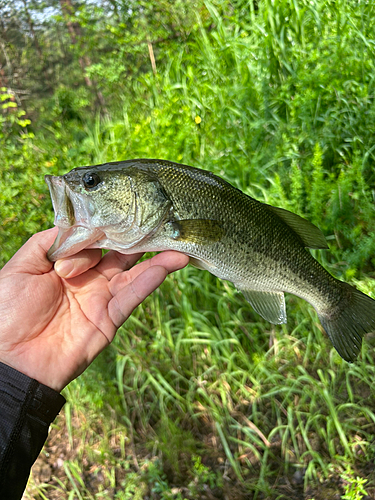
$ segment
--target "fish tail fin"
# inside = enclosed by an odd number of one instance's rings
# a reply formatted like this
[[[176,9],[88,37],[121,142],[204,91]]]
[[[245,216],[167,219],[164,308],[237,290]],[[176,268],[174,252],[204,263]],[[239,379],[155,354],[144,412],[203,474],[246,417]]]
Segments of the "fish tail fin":
[[[355,288],[343,282],[338,282],[343,287],[342,292],[342,299],[337,307],[323,312],[318,311],[319,318],[323,326],[335,348],[343,359],[350,362],[354,361],[360,351],[362,342],[362,337],[367,333],[375,331],[375,301]]]

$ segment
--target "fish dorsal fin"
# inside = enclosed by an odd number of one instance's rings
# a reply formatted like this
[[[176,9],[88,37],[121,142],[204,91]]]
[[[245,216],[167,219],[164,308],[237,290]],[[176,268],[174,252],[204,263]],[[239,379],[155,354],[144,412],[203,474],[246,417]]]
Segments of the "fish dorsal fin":
[[[184,241],[188,243],[205,244],[212,243],[220,240],[225,232],[220,221],[207,219],[187,219],[185,220],[181,220],[171,221],[167,223],[173,230],[172,238],[178,241]]]
[[[298,215],[284,209],[277,207],[266,205],[268,209],[275,213],[279,217],[301,238],[305,247],[319,249],[327,249],[328,247],[325,237],[321,230],[309,221],[303,218]]]
[[[268,321],[274,324],[286,323],[287,317],[286,313],[284,293],[283,292],[265,291],[250,290],[237,287],[243,294],[246,299],[258,314]]]

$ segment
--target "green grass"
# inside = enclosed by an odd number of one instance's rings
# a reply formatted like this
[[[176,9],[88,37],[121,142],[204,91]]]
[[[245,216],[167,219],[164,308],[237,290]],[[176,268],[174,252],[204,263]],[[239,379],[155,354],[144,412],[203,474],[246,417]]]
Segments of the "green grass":
[[[172,276],[134,314],[120,330],[113,345],[78,379],[64,391],[69,402],[52,432],[41,462],[52,466],[42,483],[36,471],[28,487],[28,498],[101,499],[283,499],[311,498],[328,500],[333,491],[344,499],[375,495],[375,477],[369,465],[374,461],[375,410],[373,337],[366,339],[358,362],[349,365],[340,358],[327,339],[312,307],[295,297],[287,296],[288,324],[274,327],[260,318],[232,286],[190,266]],[[68,99],[82,119],[66,120],[57,107],[32,126],[34,132],[25,134],[25,126],[12,124],[11,134],[1,138],[0,198],[2,223],[0,230],[1,259],[5,262],[30,234],[52,224],[53,215],[42,176],[46,173],[61,174],[76,166],[137,157],[164,158],[209,169],[260,200],[295,211],[320,226],[329,241],[330,251],[314,251],[315,255],[332,274],[348,281],[375,298],[374,273],[375,268],[374,165],[374,7],[371,2],[264,0],[260,2],[206,2],[198,5],[195,27],[184,43],[165,54],[155,76],[151,71],[134,80],[107,83],[119,100],[107,118],[82,116],[82,101],[75,103],[75,92],[59,90],[54,100]]]
[[[302,488],[308,491],[314,484],[326,481],[333,473],[338,476],[351,467],[355,470],[350,477],[354,482],[366,469],[366,462],[374,457],[373,437],[375,430],[374,358],[368,345],[364,345],[361,359],[354,365],[345,364],[322,333],[314,310],[303,301],[290,297],[288,301],[289,323],[282,326],[271,326],[258,318],[239,294],[228,285],[213,278],[207,273],[188,268],[174,275],[151,297],[144,303],[119,331],[114,346],[97,361],[78,381],[71,384],[65,393],[70,403],[65,409],[65,422],[69,446],[75,457],[64,463],[65,482],[57,487],[60,495],[77,490],[84,499],[102,498],[99,486],[96,494],[89,490],[87,476],[82,475],[88,464],[96,471],[102,471],[101,486],[109,492],[121,492],[124,486],[146,493],[152,498],[203,498],[205,488],[214,493],[236,483],[236,496],[227,491],[228,498],[282,498],[284,476],[292,480],[297,471],[301,471]],[[184,493],[181,497],[173,493],[179,489]]]

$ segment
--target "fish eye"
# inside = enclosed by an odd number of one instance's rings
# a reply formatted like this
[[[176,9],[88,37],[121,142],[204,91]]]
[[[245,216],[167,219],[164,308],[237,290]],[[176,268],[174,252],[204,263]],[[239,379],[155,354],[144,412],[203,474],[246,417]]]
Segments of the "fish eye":
[[[91,189],[97,186],[101,181],[100,177],[95,173],[87,173],[83,176],[82,180],[84,184],[84,185],[87,189]]]

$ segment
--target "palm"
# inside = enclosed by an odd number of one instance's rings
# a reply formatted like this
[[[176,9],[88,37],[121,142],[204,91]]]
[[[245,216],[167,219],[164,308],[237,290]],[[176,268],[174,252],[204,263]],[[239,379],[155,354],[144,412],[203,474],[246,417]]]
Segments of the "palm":
[[[188,258],[175,252],[160,254],[133,267],[127,272],[122,272],[134,264],[140,255],[123,256],[111,251],[101,260],[101,250],[82,251],[81,258],[77,257],[75,274],[82,273],[70,279],[61,279],[44,254],[56,235],[53,230],[38,234],[44,236],[43,242],[38,241],[37,252],[31,252],[31,239],[0,273],[0,360],[58,390],[82,372],[91,362],[113,339],[117,329],[143,299],[164,280],[167,273],[186,265]]]
[[[33,362],[37,366],[39,371],[46,372],[52,365],[57,378],[63,378],[63,373],[69,373],[68,379],[79,375],[94,358],[113,338],[116,331],[116,327],[108,316],[108,304],[112,297],[109,288],[110,282],[96,271],[90,270],[71,280],[63,280],[54,271],[42,276],[25,276],[22,280],[22,292],[20,298],[22,320],[16,336],[8,332],[9,348],[17,351],[19,366],[14,367],[22,369],[23,365]],[[12,283],[13,288],[21,283]],[[56,357],[56,346],[60,349]]]

